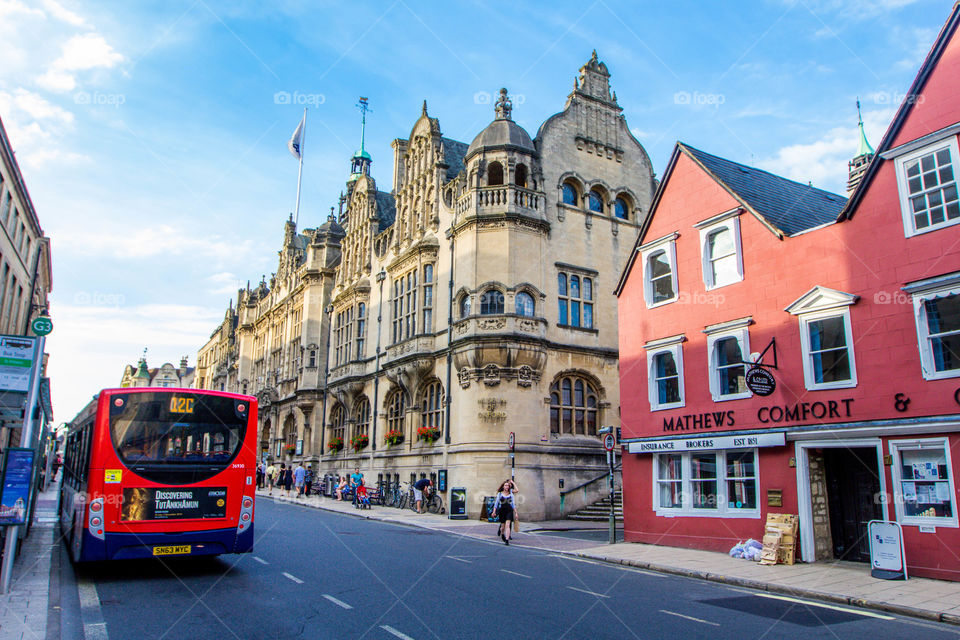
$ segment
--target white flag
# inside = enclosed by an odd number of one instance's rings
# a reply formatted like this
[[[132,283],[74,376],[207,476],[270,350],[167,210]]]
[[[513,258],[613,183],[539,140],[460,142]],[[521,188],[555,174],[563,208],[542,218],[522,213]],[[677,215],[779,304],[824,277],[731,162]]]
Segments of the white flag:
[[[288,143],[288,148],[292,155],[299,160],[301,157],[301,143],[305,122],[306,112]]]

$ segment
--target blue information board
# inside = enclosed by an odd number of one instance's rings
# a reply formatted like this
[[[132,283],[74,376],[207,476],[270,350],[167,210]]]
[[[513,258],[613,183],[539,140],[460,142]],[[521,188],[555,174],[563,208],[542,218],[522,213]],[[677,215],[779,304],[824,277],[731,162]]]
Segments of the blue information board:
[[[0,487],[0,525],[20,525],[25,523],[30,499],[31,483],[33,478],[34,450],[27,448],[9,448],[3,451],[2,489]]]

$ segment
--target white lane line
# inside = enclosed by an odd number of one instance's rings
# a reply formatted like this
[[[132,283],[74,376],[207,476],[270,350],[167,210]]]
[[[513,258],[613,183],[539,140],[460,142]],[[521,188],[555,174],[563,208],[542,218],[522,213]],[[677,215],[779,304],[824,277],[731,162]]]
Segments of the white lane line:
[[[109,640],[105,622],[102,615],[101,605],[95,584],[90,580],[81,578],[76,581],[81,608],[81,618],[85,640]]]
[[[714,626],[722,626],[718,623],[709,621],[686,615],[666,610],[661,610],[659,612],[693,621]]]
[[[558,558],[573,561],[585,563],[595,564],[599,564],[598,560],[587,559],[583,558],[575,557],[559,554],[548,554],[548,557]]]
[[[324,598],[345,609],[351,609],[354,608],[350,605],[332,596],[327,594],[323,594]]]
[[[265,565],[268,565],[269,563],[268,561],[264,560],[259,557],[253,556],[253,559],[258,562]]]
[[[501,569],[502,572],[506,572],[506,573],[525,578],[532,579],[532,576],[527,575],[509,570],[503,569]]]
[[[380,629],[381,628],[389,633],[402,640],[414,640],[413,638],[399,631],[388,625],[381,625]]]
[[[575,587],[569,586],[566,588],[580,592],[598,597],[609,598],[610,596],[582,589]]]
[[[286,572],[284,572],[281,574],[298,584],[302,584],[305,582],[304,581]]]
[[[850,613],[867,617],[871,617],[886,620],[893,620],[895,617],[860,609],[851,608],[810,601],[791,597],[771,594],[756,593],[757,596],[785,601]]]
[[[472,563],[472,561],[468,560],[465,559],[460,557],[452,556],[446,555],[448,556],[444,556],[444,557],[455,560],[465,563]]]

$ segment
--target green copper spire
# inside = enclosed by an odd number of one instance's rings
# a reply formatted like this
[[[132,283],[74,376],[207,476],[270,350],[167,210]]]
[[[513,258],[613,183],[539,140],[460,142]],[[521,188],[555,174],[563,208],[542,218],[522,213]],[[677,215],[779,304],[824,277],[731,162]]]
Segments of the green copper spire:
[[[866,138],[860,108],[860,103],[858,98],[857,101],[858,118],[859,132],[859,144],[857,154],[857,156],[870,155],[874,155],[875,151],[873,147],[869,143]]]

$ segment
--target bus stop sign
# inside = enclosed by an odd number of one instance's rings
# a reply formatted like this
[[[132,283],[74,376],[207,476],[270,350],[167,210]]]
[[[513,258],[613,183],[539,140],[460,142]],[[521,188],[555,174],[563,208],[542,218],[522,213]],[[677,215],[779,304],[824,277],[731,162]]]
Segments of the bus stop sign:
[[[53,328],[52,320],[46,316],[40,316],[31,321],[31,328],[34,334],[38,336],[45,336],[51,333]]]

